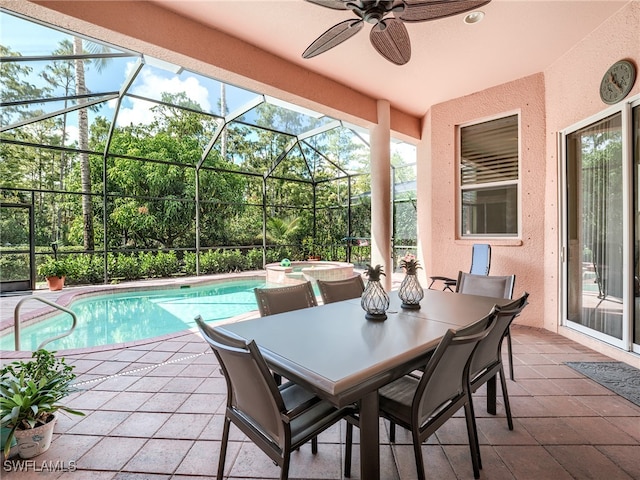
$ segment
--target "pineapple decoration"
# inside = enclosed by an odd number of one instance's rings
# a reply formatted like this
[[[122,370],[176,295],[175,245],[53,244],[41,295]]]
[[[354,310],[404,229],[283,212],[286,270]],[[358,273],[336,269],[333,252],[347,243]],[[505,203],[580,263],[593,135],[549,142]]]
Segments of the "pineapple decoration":
[[[386,312],[389,307],[389,298],[387,294],[384,290],[380,282],[381,275],[385,275],[381,265],[372,266],[368,264],[365,273],[369,279],[361,298],[361,307],[367,312],[365,318],[372,320],[382,320],[387,319]]]
[[[420,302],[425,295],[417,277],[417,269],[421,268],[414,254],[408,253],[400,260],[400,266],[405,270],[406,274],[399,288],[398,295],[402,302],[401,307],[405,309],[420,309]]]

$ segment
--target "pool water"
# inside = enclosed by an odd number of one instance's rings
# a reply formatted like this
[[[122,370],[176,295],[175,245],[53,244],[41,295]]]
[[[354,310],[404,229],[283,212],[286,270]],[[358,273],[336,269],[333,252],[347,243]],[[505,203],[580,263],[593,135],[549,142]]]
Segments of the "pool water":
[[[70,336],[49,343],[44,347],[50,350],[57,350],[100,346],[146,339],[177,332],[195,327],[194,317],[201,315],[206,322],[219,321],[257,309],[253,288],[265,286],[264,280],[241,280],[177,289],[149,290],[91,296],[73,302],[67,307],[77,314],[78,322],[76,328]],[[70,327],[72,320],[70,315],[64,313],[21,329],[21,350],[35,350],[40,343],[65,331]],[[14,337],[12,333],[0,337],[0,350],[14,350]]]

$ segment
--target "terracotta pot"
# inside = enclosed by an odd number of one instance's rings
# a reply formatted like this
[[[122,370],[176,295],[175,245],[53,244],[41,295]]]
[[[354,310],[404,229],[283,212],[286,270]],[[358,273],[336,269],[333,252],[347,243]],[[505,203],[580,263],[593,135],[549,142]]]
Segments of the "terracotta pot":
[[[52,438],[54,426],[57,418],[54,415],[51,420],[45,424],[32,429],[22,430],[16,430],[14,433],[17,443],[17,447],[19,456],[24,459],[32,458],[45,452],[50,446]]]
[[[47,277],[47,283],[50,291],[57,291],[62,290],[65,280],[65,276],[60,277],[54,276],[52,277]]]

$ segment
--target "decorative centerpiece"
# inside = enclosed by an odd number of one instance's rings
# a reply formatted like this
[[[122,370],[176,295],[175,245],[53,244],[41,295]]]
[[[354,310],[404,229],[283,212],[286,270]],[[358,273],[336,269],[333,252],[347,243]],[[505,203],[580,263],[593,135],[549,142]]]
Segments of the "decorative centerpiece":
[[[361,298],[361,307],[367,312],[365,318],[372,320],[383,320],[387,318],[386,313],[390,302],[388,296],[380,282],[380,276],[385,275],[380,264],[373,267],[368,264],[365,273],[369,279]]]
[[[402,302],[401,307],[405,309],[420,309],[420,302],[425,295],[417,277],[417,269],[421,268],[414,254],[407,253],[400,261],[400,266],[405,270],[406,274],[399,288],[398,295]]]

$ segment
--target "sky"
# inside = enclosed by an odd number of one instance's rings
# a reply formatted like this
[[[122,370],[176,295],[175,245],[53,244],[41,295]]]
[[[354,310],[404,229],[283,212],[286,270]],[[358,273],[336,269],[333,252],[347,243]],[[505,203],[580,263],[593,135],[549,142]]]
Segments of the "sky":
[[[160,100],[162,92],[175,94],[187,91],[190,99],[200,105],[204,111],[219,114],[220,82],[192,72],[184,71],[177,75],[173,72],[146,63],[136,78],[129,92],[134,94],[153,99]],[[0,12],[0,43],[23,56],[48,56],[57,48],[62,40],[72,41],[72,34],[38,24],[4,12]],[[139,60],[135,57],[110,59],[101,72],[93,65],[86,65],[86,85],[92,93],[120,90]],[[125,96],[118,115],[117,126],[149,123],[154,116],[149,110],[155,104]],[[250,101],[258,94],[232,86],[226,85],[227,111],[233,111]],[[415,147],[407,144],[392,144],[392,152],[396,151],[407,158],[407,163],[415,162]],[[101,103],[99,112],[90,112],[90,121],[99,115],[112,120],[116,101]],[[28,81],[39,86],[45,85],[45,81],[39,77],[35,69],[43,69],[48,62],[28,62],[35,67]],[[77,141],[77,129],[73,124],[68,127],[69,135],[67,143]],[[58,103],[44,106],[49,111],[54,111],[63,107]],[[113,46],[111,52],[123,52],[126,50]],[[61,90],[51,95],[62,96]],[[35,108],[44,108],[41,104]]]

